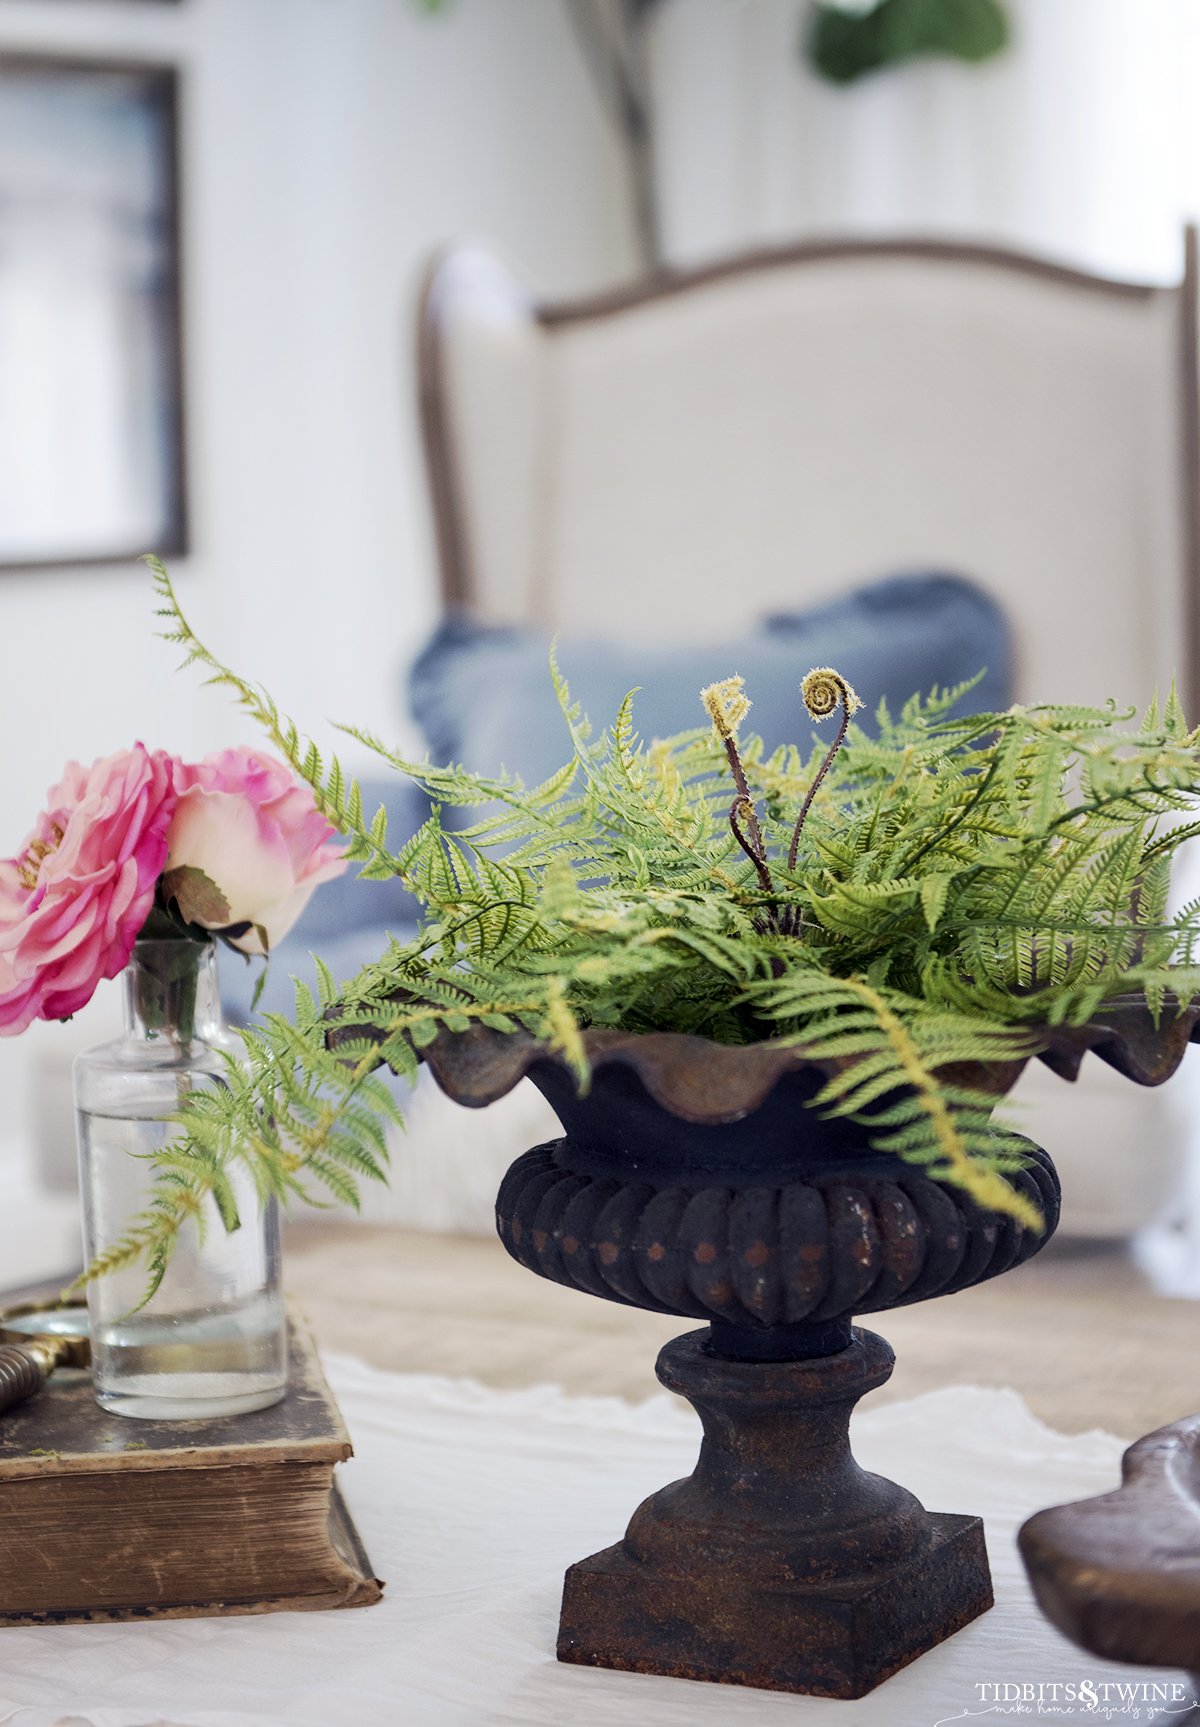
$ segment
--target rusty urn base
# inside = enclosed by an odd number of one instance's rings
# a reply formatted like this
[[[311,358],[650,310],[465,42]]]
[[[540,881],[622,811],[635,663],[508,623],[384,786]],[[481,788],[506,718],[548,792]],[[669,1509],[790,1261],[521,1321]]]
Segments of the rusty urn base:
[[[660,1381],[695,1405],[705,1432],[694,1475],[660,1490],[638,1508],[621,1543],[572,1566],[566,1575],[557,1652],[561,1661],[840,1698],[858,1698],[988,1609],[994,1600],[980,1518],[929,1512],[904,1488],[861,1469],[849,1452],[848,1423],[855,1402],[890,1377],[895,1357],[882,1337],[847,1325],[805,1327],[818,1353],[787,1360],[738,1359],[741,1327],[702,1329],[675,1339],[663,1348],[656,1367]]]

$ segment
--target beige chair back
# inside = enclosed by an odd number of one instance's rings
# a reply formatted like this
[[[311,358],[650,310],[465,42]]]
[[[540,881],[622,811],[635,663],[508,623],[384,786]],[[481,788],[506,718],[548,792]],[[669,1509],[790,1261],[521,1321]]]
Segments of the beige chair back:
[[[971,575],[1003,603],[1014,626],[1021,699],[1140,701],[1174,674],[1192,684],[1198,610],[1196,244],[1189,231],[1182,282],[1164,287],[1107,280],[1010,252],[930,242],[809,245],[742,258],[571,305],[537,305],[493,255],[471,246],[448,249],[429,270],[419,319],[422,409],[445,604],[467,606],[484,618],[636,638],[733,634],[765,610],[801,607],[850,583],[900,570],[943,568]]]

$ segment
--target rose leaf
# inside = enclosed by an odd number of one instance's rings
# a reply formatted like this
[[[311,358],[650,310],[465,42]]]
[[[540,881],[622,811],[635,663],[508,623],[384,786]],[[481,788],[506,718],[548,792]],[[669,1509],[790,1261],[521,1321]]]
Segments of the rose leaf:
[[[218,928],[229,923],[231,911],[226,897],[206,873],[196,866],[181,866],[165,873],[162,879],[163,893],[168,903],[173,902],[186,922],[209,928]]]

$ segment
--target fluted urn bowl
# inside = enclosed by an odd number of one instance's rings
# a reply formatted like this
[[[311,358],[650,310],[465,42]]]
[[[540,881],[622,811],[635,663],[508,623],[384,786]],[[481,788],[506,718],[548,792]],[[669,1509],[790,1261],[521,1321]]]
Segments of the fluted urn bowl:
[[[865,1129],[807,1108],[832,1070],[777,1041],[733,1047],[678,1033],[585,1032],[592,1083],[582,1095],[565,1060],[534,1036],[479,1028],[439,1036],[424,1055],[442,1089],[468,1107],[489,1104],[527,1076],[552,1104],[564,1134],[519,1156],[502,1182],[496,1223],[507,1252],[537,1274],[596,1297],[704,1322],[660,1353],[658,1377],[695,1404],[705,1430],[696,1473],[646,1500],[618,1544],[571,1567],[566,1576],[557,1654],[567,1661],[842,1697],[858,1696],[989,1608],[993,1599],[980,1519],[956,1512],[929,1512],[906,1490],[858,1468],[846,1437],[853,1403],[889,1378],[895,1357],[881,1337],[853,1326],[853,1317],[953,1292],[1019,1266],[1049,1240],[1058,1219],[1059,1187],[1049,1156],[1027,1141],[1025,1166],[1009,1178],[1036,1206],[1046,1226],[1039,1234],[867,1143]],[[1136,1001],[1091,1026],[1054,1032],[1044,1059],[1069,1078],[1090,1048],[1142,1083],[1157,1083],[1175,1068],[1194,1029],[1193,1013],[1157,1029]],[[955,1070],[958,1080],[1002,1094],[1024,1063]]]
[[[557,1064],[534,1062],[529,1075],[547,1097],[565,1129],[565,1137],[525,1153],[505,1176],[497,1202],[498,1233],[514,1259],[541,1275],[601,1297],[707,1322],[718,1353],[743,1358],[800,1358],[849,1346],[851,1317],[950,1292],[1008,1269],[1036,1251],[1044,1239],[1005,1216],[983,1212],[964,1195],[890,1155],[870,1151],[861,1127],[820,1118],[808,1107],[824,1076],[787,1069],[751,1088],[735,1067],[742,1086],[700,1097],[686,1085],[688,1066],[702,1063],[710,1080],[715,1047],[667,1051],[681,1065],[664,1068],[662,1050],[636,1047],[597,1066],[589,1093],[578,1097],[569,1073]],[[1058,1185],[1046,1153],[1030,1145],[1030,1165],[1014,1179],[1054,1228],[1058,1211]]]

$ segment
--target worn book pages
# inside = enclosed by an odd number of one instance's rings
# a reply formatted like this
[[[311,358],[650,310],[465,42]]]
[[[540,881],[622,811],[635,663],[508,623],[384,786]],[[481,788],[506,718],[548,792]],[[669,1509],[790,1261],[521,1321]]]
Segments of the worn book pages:
[[[291,1314],[289,1393],[274,1408],[210,1421],[142,1422],[110,1415],[94,1402],[88,1375],[62,1369],[38,1397],[0,1418],[0,1625],[232,1614],[369,1605],[382,1593],[333,1480],[335,1466],[352,1454],[350,1441],[304,1322]]]

